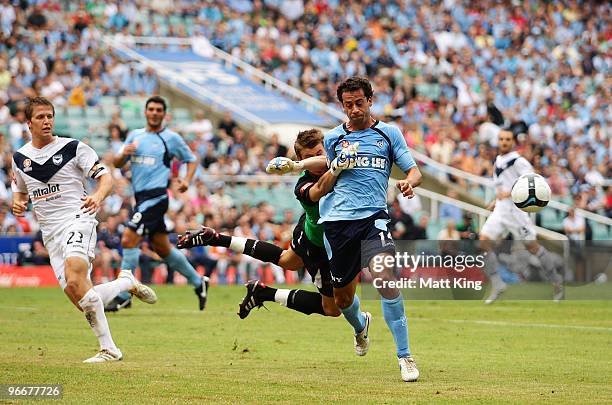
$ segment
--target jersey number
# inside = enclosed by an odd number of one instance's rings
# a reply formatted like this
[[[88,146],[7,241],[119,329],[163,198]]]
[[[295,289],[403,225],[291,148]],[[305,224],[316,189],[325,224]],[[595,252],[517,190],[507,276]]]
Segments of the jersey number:
[[[385,246],[388,244],[386,240],[385,239],[385,235],[383,231],[379,232],[380,237],[382,246],[384,247]],[[392,240],[392,236],[391,232],[388,232],[386,236],[387,236],[389,240]]]
[[[67,244],[78,243],[82,243],[83,239],[83,234],[80,232],[69,232],[69,236],[70,235],[68,239]],[[78,240],[74,240],[73,242],[73,238],[77,235],[75,234],[78,234]]]

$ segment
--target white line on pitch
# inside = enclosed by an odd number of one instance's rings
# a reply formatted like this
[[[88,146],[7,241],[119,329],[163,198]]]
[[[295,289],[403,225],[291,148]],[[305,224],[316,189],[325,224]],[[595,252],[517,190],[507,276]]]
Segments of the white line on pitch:
[[[32,307],[16,306],[4,305],[0,305],[0,309],[22,310],[37,310],[41,308]]]
[[[589,326],[581,325],[571,325],[553,324],[531,323],[512,322],[504,321],[473,320],[442,319],[420,318],[413,318],[416,320],[421,320],[440,321],[452,323],[469,323],[485,325],[511,326],[524,327],[546,328],[561,329],[567,329],[588,330],[599,331],[612,332],[612,327]]]

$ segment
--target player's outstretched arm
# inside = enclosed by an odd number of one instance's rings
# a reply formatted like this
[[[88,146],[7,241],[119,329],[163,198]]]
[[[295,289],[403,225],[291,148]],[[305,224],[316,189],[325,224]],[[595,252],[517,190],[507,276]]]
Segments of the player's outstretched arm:
[[[319,179],[308,191],[310,200],[314,202],[318,202],[321,198],[332,190],[338,178],[338,177],[332,174],[331,170],[326,171]]]
[[[12,212],[14,216],[22,217],[26,211],[29,198],[27,193],[19,192],[13,192],[12,197]]]
[[[84,213],[93,214],[101,207],[102,203],[106,197],[111,193],[112,187],[113,182],[111,174],[107,171],[106,171],[95,178],[97,182],[97,186],[95,191],[90,195],[81,197],[83,204],[81,207]]]
[[[269,174],[279,174],[281,175],[289,173],[298,173],[304,170],[313,171],[320,171],[326,168],[326,158],[323,156],[315,156],[299,161],[294,161],[286,157],[276,157],[269,161],[265,171]]]
[[[406,173],[406,178],[402,180],[398,181],[397,186],[400,191],[405,197],[410,198],[414,197],[414,188],[420,185],[422,181],[422,175],[420,171],[417,166],[412,166]]]

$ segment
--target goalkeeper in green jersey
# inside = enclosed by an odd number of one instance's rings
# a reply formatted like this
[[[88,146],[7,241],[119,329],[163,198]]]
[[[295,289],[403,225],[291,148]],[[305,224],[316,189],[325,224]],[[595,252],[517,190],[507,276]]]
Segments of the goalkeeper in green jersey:
[[[240,305],[238,316],[243,319],[247,317],[252,309],[261,307],[266,301],[274,301],[294,310],[307,314],[317,313],[326,316],[338,317],[341,313],[334,301],[329,263],[323,243],[323,226],[319,224],[319,200],[333,188],[337,178],[343,170],[352,169],[356,161],[358,144],[353,144],[337,156],[328,166],[323,146],[323,135],[319,130],[311,129],[299,133],[294,145],[295,152],[299,162],[283,157],[276,157],[268,163],[267,172],[271,174],[284,174],[294,172],[303,172],[295,187],[295,195],[305,211],[294,229],[291,247],[286,250],[268,242],[221,234],[209,227],[203,227],[199,231],[189,232],[180,236],[176,246],[180,248],[191,248],[197,246],[222,246],[236,252],[245,254],[265,262],[269,262],[289,270],[297,270],[304,268],[310,275],[319,293],[296,289],[292,290],[271,288],[258,280],[250,281],[246,284],[247,293]]]

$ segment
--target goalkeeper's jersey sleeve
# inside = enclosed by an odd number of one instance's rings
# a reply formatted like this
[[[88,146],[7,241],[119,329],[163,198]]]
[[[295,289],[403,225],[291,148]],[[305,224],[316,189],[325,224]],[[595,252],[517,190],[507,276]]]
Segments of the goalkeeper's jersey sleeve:
[[[305,171],[296,183],[294,191],[296,197],[304,209],[306,216],[304,226],[306,235],[311,242],[317,246],[323,247],[323,225],[318,224],[319,216],[319,206],[318,202],[314,202],[310,199],[309,192],[310,188],[317,184],[318,178],[307,171]]]

